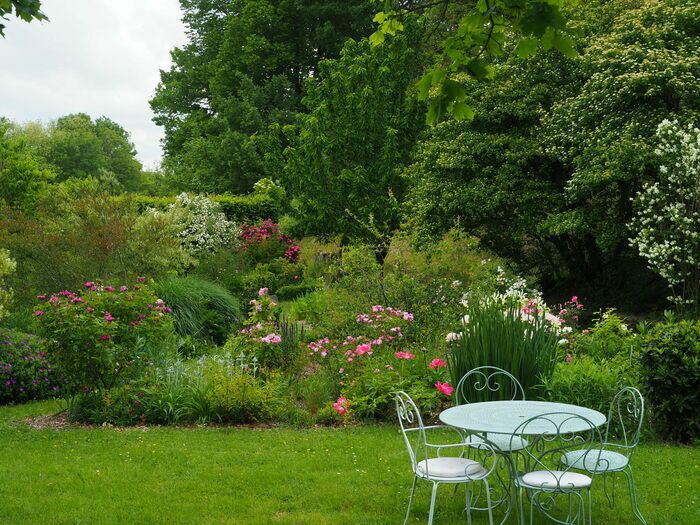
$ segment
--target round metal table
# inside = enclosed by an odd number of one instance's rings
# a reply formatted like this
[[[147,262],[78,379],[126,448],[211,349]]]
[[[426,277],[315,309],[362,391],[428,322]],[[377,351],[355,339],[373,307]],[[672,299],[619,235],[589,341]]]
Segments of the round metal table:
[[[546,416],[548,420],[555,423],[561,433],[575,433],[589,430],[591,426],[578,419],[568,419],[566,414],[574,414],[584,418],[597,427],[603,426],[607,419],[605,415],[595,410],[575,405],[541,401],[512,400],[483,402],[455,406],[441,412],[439,418],[444,424],[461,430],[464,434],[475,433],[487,443],[495,444],[489,440],[489,435],[513,435],[521,424],[531,418],[552,413],[566,413],[561,415]],[[503,502],[507,504],[501,524],[506,522],[514,506],[512,485],[512,481],[518,474],[512,453],[504,453],[502,456],[510,473],[508,482],[497,475],[506,496],[494,505],[499,507]],[[553,425],[543,420],[540,424],[536,420],[527,426],[524,433],[519,435],[528,436],[546,435],[552,431]]]
[[[541,401],[535,401],[513,400],[514,401],[493,401],[468,404],[451,407],[442,412],[439,417],[444,424],[470,432],[502,434],[512,435],[522,423],[533,417],[555,412],[561,412],[575,414],[587,419],[598,428],[606,423],[606,416],[595,410],[575,405]],[[544,422],[540,425],[534,422],[526,428],[529,435],[536,435],[541,434],[553,428]],[[565,423],[560,430],[564,432],[575,432],[588,430],[581,425],[582,421],[572,420]],[[551,421],[556,421],[558,417],[551,417]],[[564,415],[560,419],[565,419]]]

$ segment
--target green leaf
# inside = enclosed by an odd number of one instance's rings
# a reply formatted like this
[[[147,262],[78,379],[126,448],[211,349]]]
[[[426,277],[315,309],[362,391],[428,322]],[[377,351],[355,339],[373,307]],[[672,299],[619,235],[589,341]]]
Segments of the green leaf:
[[[369,38],[371,45],[375,46],[379,45],[383,43],[385,39],[385,35],[381,30],[377,30],[379,31],[374,32]]]
[[[385,12],[381,11],[374,16],[373,21],[377,23],[382,23],[386,20],[387,16]]]
[[[575,47],[574,40],[568,35],[557,32],[554,36],[553,43],[554,47],[558,50],[563,54],[569,58],[574,58],[579,55]]]
[[[486,60],[479,58],[475,58],[470,60],[466,67],[468,71],[471,76],[478,80],[484,80],[492,77],[494,72]]]
[[[456,120],[461,121],[465,120],[470,121],[474,118],[475,110],[469,105],[463,102],[457,102],[452,106],[451,113]]]
[[[537,39],[533,38],[523,38],[518,43],[515,49],[515,53],[522,58],[526,58],[532,56],[536,53],[538,43]]]

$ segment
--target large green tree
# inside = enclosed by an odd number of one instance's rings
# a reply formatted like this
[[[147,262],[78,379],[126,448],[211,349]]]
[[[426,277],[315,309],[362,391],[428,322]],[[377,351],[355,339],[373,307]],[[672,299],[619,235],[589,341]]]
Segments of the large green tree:
[[[17,17],[27,22],[34,20],[49,20],[41,10],[41,0],[0,0],[0,36],[4,36],[4,30],[5,26],[3,22],[7,20],[9,15],[13,14]]]
[[[285,185],[293,196],[292,207],[303,232],[318,235],[342,235],[345,239],[358,238],[378,244],[400,224],[398,203],[404,196],[405,182],[400,174],[408,159],[418,134],[424,126],[424,108],[409,91],[413,81],[426,64],[426,57],[416,37],[416,30],[393,40],[385,46],[372,48],[367,40],[347,42],[339,59],[322,61],[317,75],[308,81],[308,95],[303,99],[309,113],[300,115],[298,127],[286,131],[291,135],[290,146],[286,152]]]
[[[572,25],[581,31],[580,56],[569,59],[557,53],[545,53],[526,61],[513,55],[497,65],[493,84],[469,83],[471,95],[467,102],[477,110],[473,123],[448,121],[433,128],[416,150],[414,164],[406,171],[413,185],[405,209],[406,220],[428,239],[456,226],[481,236],[489,246],[550,278],[579,277],[586,280],[600,275],[627,274],[641,262],[626,246],[629,233],[625,228],[631,213],[630,199],[646,180],[654,179],[658,162],[653,153],[656,126],[663,118],[677,118],[684,122],[698,119],[700,74],[699,41],[700,5],[691,0],[600,1],[584,3],[570,15]]]
[[[301,106],[305,79],[316,75],[319,60],[337,56],[346,38],[361,36],[370,30],[370,3],[363,0],[180,0],[190,41],[183,47],[172,51],[173,67],[161,73],[161,81],[151,102],[156,123],[164,127],[165,165],[182,188],[217,192],[250,190],[255,181],[265,176],[276,176],[281,168],[279,152],[270,151],[269,126],[292,124]]]

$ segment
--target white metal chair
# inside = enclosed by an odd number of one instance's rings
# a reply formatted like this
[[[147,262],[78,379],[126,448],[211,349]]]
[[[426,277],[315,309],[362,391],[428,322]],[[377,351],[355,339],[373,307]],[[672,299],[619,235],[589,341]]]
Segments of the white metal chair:
[[[489,524],[493,525],[488,477],[496,466],[498,457],[490,446],[484,443],[481,458],[493,460],[490,468],[476,461],[459,456],[442,456],[444,451],[456,450],[457,453],[463,452],[466,445],[462,442],[450,444],[436,444],[428,441],[426,431],[442,428],[451,429],[442,425],[424,426],[419,410],[409,395],[404,392],[398,392],[395,399],[398,419],[411,461],[413,473],[413,481],[404,524],[406,524],[410,515],[417,479],[433,483],[428,522],[429,525],[433,523],[437,490],[439,484],[465,484],[467,522],[471,525],[471,499],[470,484],[474,482],[483,482],[489,503],[488,508]]]
[[[525,393],[519,381],[511,374],[505,370],[492,366],[482,366],[469,371],[460,379],[455,390],[455,399],[457,404],[468,404],[476,401],[525,400]],[[497,451],[504,453],[520,450],[527,445],[527,440],[521,439],[512,441],[510,434],[491,434],[485,436]],[[465,436],[465,443],[474,448],[480,448],[484,442],[483,437],[478,435]]]
[[[630,457],[639,441],[644,414],[644,400],[641,394],[635,387],[624,387],[613,398],[609,412],[605,438],[600,451],[601,461],[597,463],[591,462],[592,456],[584,456],[583,450],[575,450],[563,455],[561,459],[562,464],[568,465],[575,469],[588,471],[594,474],[603,475],[605,480],[607,474],[615,475],[621,471],[625,474],[628,482],[632,511],[642,524],[646,525],[646,521],[640,511],[636,499],[636,488],[630,464]],[[612,504],[614,500],[614,477],[613,479],[613,496],[608,498]]]
[[[517,440],[523,435],[530,436],[529,444],[521,452],[524,459],[523,471],[517,473],[514,480],[521,523],[524,523],[524,492],[528,497],[530,504],[530,523],[532,524],[535,507],[554,522],[565,524],[574,524],[591,523],[591,503],[590,490],[592,483],[592,473],[583,474],[575,471],[571,465],[561,465],[561,457],[573,450],[579,451],[583,464],[593,464],[598,465],[601,460],[600,453],[602,438],[599,430],[594,424],[584,417],[574,414],[562,412],[553,412],[531,418],[522,423],[512,434],[511,439]],[[561,511],[558,507],[558,496],[563,496],[566,501],[565,507],[566,515],[563,519],[554,515]]]

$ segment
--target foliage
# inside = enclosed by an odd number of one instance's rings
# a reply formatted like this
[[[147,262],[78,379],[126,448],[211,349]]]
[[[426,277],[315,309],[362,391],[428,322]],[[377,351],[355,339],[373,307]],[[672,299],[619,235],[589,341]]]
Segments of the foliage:
[[[621,354],[611,360],[598,360],[586,355],[577,356],[557,363],[551,376],[543,380],[542,397],[547,400],[560,403],[568,403],[597,410],[603,413],[607,413],[614,395],[624,386],[636,386],[637,380],[635,372],[630,365],[628,356]]]
[[[16,127],[0,120],[0,198],[10,205],[24,208],[32,206],[46,185],[55,178],[55,173],[42,164],[41,160],[35,155],[31,146],[23,135]]]
[[[49,20],[41,10],[41,0],[2,0],[0,3],[0,21],[6,21],[8,16],[13,14],[13,8],[15,16],[27,22],[34,20],[44,21],[42,20]],[[4,31],[5,25],[0,22],[0,36],[4,37]]]
[[[317,74],[319,60],[337,56],[346,37],[360,37],[369,27],[369,4],[364,0],[294,0],[282,2],[270,0],[181,0],[181,6],[189,40],[183,47],[172,51],[172,68],[161,72],[161,81],[151,102],[157,124],[165,128],[165,164],[172,170],[174,182],[184,190],[243,193],[250,190],[258,178],[277,176],[281,165],[282,146],[274,129],[294,122],[304,89],[304,79]]]
[[[690,126],[685,130],[675,121],[663,120],[656,131],[661,141],[656,153],[664,163],[659,169],[660,177],[656,182],[645,184],[642,191],[637,194],[637,211],[629,226],[633,233],[631,244],[638,247],[640,255],[646,259],[650,267],[667,281],[673,293],[669,299],[681,306],[700,307],[700,129]]]
[[[16,268],[16,263],[10,256],[9,252],[1,247],[0,250],[0,319],[5,315],[7,307],[12,297],[12,290],[4,284],[5,278],[13,273]]]
[[[218,204],[201,195],[191,196],[182,192],[164,214],[167,220],[175,226],[179,240],[184,250],[194,258],[226,247],[234,247],[239,233],[237,225],[228,220]],[[162,212],[155,210],[148,211],[157,216]]]
[[[242,248],[255,263],[266,261],[279,257],[283,257],[292,263],[296,263],[299,257],[300,247],[288,236],[280,232],[279,225],[274,222],[270,219],[266,219],[259,225],[242,225],[240,236],[243,242]]]
[[[600,313],[590,328],[585,330],[574,338],[572,352],[575,356],[587,356],[598,362],[623,357],[630,359],[638,358],[640,343],[639,337],[629,327],[623,318],[612,309]]]
[[[37,330],[48,339],[49,354],[59,370],[66,378],[68,389],[73,392],[82,391],[86,392],[108,390],[137,376],[167,344],[168,339],[174,330],[170,310],[141,279],[139,284],[129,286],[123,285],[117,288],[97,282],[86,282],[82,292],[62,291],[50,296],[41,295],[35,311]]]
[[[34,214],[10,208],[0,208],[0,233],[3,243],[17,263],[17,274],[10,281],[20,304],[28,304],[34,296],[49,290],[74,288],[81,285],[86,275],[95,275],[102,279],[128,281],[140,275],[159,276],[180,271],[194,263],[189,255],[183,251],[172,224],[159,217],[138,214],[132,200],[127,196],[114,198],[100,191],[92,181],[68,181],[54,186],[39,200]]]
[[[15,403],[48,398],[57,395],[60,388],[61,380],[47,354],[45,342],[35,336],[14,331],[0,329],[0,404]]]
[[[405,183],[399,174],[423,125],[418,104],[407,95],[410,84],[425,63],[425,58],[413,31],[413,35],[405,35],[380,48],[372,48],[366,40],[358,41],[349,40],[344,46],[339,59],[322,61],[315,77],[307,82],[307,93],[303,100],[308,113],[301,115],[293,134],[287,129],[290,144],[285,153],[286,160],[284,181],[293,199],[290,205],[298,228],[308,235],[340,235],[345,239],[361,239],[376,245],[399,226],[398,202],[403,198]]]
[[[369,39],[374,44],[381,44],[388,35],[392,36],[403,30],[406,19],[414,13],[420,13],[430,21],[427,31],[438,32],[443,39],[440,45],[441,50],[436,59],[437,65],[427,70],[418,83],[420,100],[429,100],[427,119],[430,124],[438,122],[447,112],[459,120],[472,118],[474,110],[467,101],[467,88],[459,80],[459,76],[465,74],[479,82],[493,78],[492,60],[504,54],[509,40],[514,40],[515,52],[522,57],[532,56],[539,46],[546,50],[554,48],[571,57],[576,55],[574,43],[561,8],[568,2],[561,0],[523,0],[516,2],[505,0],[484,0],[476,2],[460,2],[449,0],[426,2],[401,2],[394,0],[377,0],[383,4],[383,10],[375,15],[374,20],[378,25],[378,29]],[[443,23],[445,18],[449,20],[448,24]]]
[[[557,350],[559,346],[560,320],[545,310],[545,306],[533,300],[523,301],[515,297],[496,295],[482,299],[471,299],[467,304],[459,333],[451,333],[447,335],[449,346],[447,354],[451,376],[454,386],[469,371],[480,366],[495,366],[512,374],[522,386],[528,399],[538,395],[540,384],[551,377],[556,360]]]
[[[671,322],[661,323],[655,326],[646,337],[642,355],[642,363],[641,378],[651,410],[652,420],[657,429],[664,438],[685,442],[690,442],[700,436],[700,391],[697,386],[700,382],[700,321],[682,321],[675,323]]]
[[[223,343],[232,329],[241,322],[241,315],[238,301],[224,288],[214,283],[192,276],[172,277],[156,281],[153,286],[156,295],[161,299],[171,308],[176,330],[178,334],[185,336],[194,336],[212,340],[219,344]]]
[[[275,200],[268,194],[254,193],[250,195],[212,195],[208,197],[210,201],[217,203],[230,221],[238,223],[254,222],[260,220],[277,217],[281,203]],[[138,194],[135,198],[140,211],[152,208],[164,211],[175,202],[175,197],[151,197]]]

